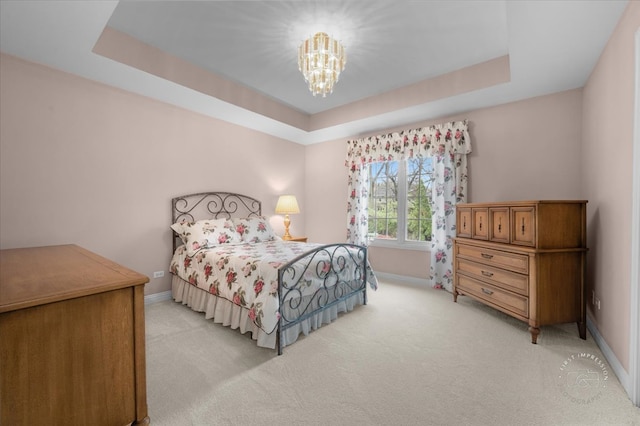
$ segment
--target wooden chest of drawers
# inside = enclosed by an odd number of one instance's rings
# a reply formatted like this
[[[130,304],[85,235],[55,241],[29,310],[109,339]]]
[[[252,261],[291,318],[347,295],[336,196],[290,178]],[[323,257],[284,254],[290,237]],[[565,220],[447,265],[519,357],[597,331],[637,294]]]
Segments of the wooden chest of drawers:
[[[456,209],[457,219],[457,236],[454,240],[454,279],[453,298],[456,302],[458,295],[466,295],[528,323],[532,343],[536,343],[541,326],[576,321],[581,339],[586,339],[586,309],[584,289],[584,281],[586,261],[586,201],[581,200],[565,201],[530,201],[459,204]]]
[[[75,245],[54,246],[0,250],[0,425],[109,425],[148,424],[146,392],[144,300],[144,284],[149,281],[147,277]]]

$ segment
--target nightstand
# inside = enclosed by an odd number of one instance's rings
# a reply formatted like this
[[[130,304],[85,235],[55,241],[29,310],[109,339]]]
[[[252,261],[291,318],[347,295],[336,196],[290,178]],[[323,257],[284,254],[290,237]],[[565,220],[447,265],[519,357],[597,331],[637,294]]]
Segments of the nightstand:
[[[308,237],[292,237],[292,238],[284,240],[284,241],[297,242],[307,242]]]

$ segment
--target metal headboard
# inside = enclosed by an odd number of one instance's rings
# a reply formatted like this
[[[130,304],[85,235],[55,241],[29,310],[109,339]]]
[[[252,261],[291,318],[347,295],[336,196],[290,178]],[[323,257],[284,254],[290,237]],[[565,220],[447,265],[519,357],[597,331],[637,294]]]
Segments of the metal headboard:
[[[172,199],[172,220],[171,224],[184,220],[194,222],[201,219],[243,217],[254,217],[261,216],[261,201],[251,197],[240,194],[225,192],[205,192],[201,193],[191,194],[176,197]],[[177,235],[173,232],[173,252],[181,242]]]

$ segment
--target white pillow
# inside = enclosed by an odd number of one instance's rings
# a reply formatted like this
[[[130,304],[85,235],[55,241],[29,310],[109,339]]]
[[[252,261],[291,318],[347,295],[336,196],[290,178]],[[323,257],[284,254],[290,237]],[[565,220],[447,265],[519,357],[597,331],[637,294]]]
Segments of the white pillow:
[[[209,219],[201,220],[194,222],[186,222],[176,223],[170,226],[180,237],[185,245],[188,256],[192,256],[201,249],[212,248],[221,244],[229,244],[242,242],[240,236],[236,233],[234,225],[232,221],[224,218],[218,219]]]
[[[184,221],[174,223],[170,226],[173,231],[179,236],[183,243],[185,245],[187,241],[186,236],[186,225],[189,223],[193,224],[193,222],[189,222],[185,220],[182,220]]]
[[[243,242],[261,242],[274,240],[276,236],[273,231],[267,218],[260,216],[261,217],[239,218],[233,218],[233,222],[237,233],[241,238]]]

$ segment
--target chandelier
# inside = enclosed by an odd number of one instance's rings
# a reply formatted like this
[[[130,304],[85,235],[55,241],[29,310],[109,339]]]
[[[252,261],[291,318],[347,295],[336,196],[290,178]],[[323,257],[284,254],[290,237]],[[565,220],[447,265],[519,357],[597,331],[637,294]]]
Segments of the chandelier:
[[[323,32],[318,32],[311,38],[305,40],[300,46],[298,50],[298,66],[306,81],[313,96],[320,94],[324,97],[328,94],[332,93],[334,85],[338,82],[340,74],[344,69],[346,62],[346,53],[344,47],[337,41]]]

